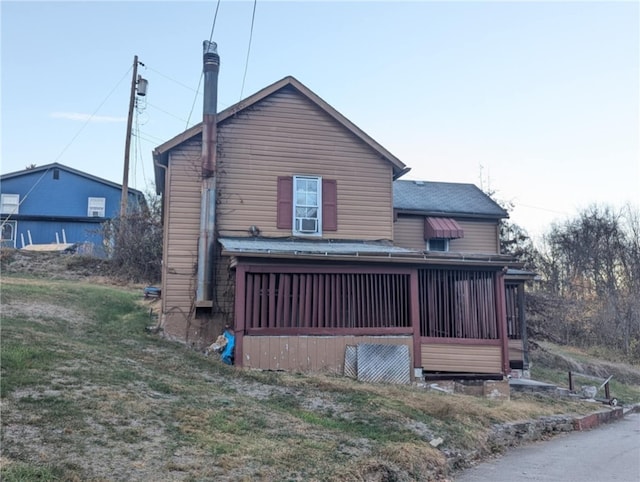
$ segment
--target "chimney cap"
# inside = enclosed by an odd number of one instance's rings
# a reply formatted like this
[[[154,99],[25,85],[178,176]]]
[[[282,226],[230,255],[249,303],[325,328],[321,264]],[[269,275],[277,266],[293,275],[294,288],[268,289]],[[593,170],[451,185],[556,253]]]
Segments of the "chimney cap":
[[[217,54],[217,44],[214,42],[209,41],[204,39],[203,44],[203,50],[205,55],[208,54]]]

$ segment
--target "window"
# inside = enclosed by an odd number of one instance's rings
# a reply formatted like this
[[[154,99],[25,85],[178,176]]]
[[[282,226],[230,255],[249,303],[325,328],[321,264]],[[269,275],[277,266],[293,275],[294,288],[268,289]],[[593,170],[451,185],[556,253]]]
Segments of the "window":
[[[314,176],[279,176],[277,180],[277,228],[291,231],[293,235],[308,236],[320,236],[325,232],[338,231],[337,206],[337,181]]]
[[[321,190],[321,178],[317,177],[301,177],[295,176],[293,186],[294,189],[293,230],[295,234],[310,235],[318,235],[322,233],[321,216],[322,209]]]
[[[55,180],[59,180],[59,169],[57,168],[56,167],[53,171],[53,179]]]
[[[449,252],[449,239],[441,238],[435,238],[427,240],[427,250],[430,251]]]
[[[0,197],[0,212],[3,214],[18,214],[19,210],[19,194],[2,194]]]
[[[2,228],[0,234],[0,244],[5,247],[16,247],[16,227],[17,223],[14,221],[7,221],[2,224]]]
[[[89,197],[88,200],[88,212],[87,217],[105,217],[105,198]]]

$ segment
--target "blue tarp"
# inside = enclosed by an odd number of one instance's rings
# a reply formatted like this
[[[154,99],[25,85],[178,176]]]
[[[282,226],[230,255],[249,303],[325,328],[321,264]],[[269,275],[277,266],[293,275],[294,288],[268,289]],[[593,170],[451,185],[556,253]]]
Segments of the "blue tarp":
[[[223,336],[227,339],[227,343],[221,355],[221,358],[224,363],[231,365],[234,363],[234,358],[235,338],[234,334],[229,330],[224,330]]]

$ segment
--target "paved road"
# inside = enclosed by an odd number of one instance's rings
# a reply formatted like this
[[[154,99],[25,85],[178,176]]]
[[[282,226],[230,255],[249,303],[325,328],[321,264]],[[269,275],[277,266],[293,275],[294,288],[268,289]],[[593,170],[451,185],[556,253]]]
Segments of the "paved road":
[[[562,482],[607,482],[611,481],[628,482],[640,482],[640,414],[628,414],[624,419],[586,432],[573,432],[555,437],[549,441],[536,443],[508,451],[506,455],[498,459],[481,464],[460,474],[455,478],[455,482],[506,482],[529,481]]]

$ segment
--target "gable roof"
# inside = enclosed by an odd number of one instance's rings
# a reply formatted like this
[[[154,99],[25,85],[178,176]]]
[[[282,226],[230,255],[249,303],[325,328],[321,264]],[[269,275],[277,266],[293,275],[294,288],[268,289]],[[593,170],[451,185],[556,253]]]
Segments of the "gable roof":
[[[487,217],[500,219],[508,217],[508,213],[474,184],[419,181],[398,180],[393,183],[393,208],[398,211],[429,215],[463,215],[471,217]]]
[[[113,187],[120,190],[122,189],[122,185],[116,183],[87,173],[56,162],[40,166],[29,169],[25,169],[1,175],[0,180],[6,180],[36,173],[43,172],[56,168],[85,178],[97,182]],[[144,199],[144,195],[141,191],[128,187],[128,191],[136,195],[140,198]]]
[[[304,85],[292,76],[288,76],[264,88],[256,93],[225,109],[216,115],[218,124],[262,100],[287,86],[291,86],[335,120],[346,128],[355,136],[376,151],[379,155],[392,164],[394,180],[410,170],[407,166],[368,135]],[[162,192],[164,181],[161,170],[158,164],[167,165],[169,151],[186,141],[202,133],[202,121],[154,149],[153,154],[155,169],[155,179],[158,193]]]

